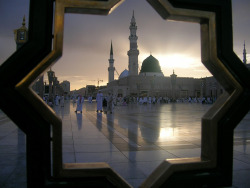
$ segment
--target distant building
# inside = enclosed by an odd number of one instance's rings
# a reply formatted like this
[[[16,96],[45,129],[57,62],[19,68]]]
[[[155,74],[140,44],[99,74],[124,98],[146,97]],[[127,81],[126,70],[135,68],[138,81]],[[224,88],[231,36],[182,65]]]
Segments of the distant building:
[[[217,83],[215,84],[213,78],[200,78],[200,79],[189,77],[179,77],[174,73],[166,78],[161,70],[160,63],[153,55],[149,55],[142,63],[141,69],[138,74],[138,60],[139,52],[137,42],[138,38],[136,34],[137,28],[135,19],[133,11],[132,18],[130,24],[130,37],[129,35],[130,48],[127,54],[128,56],[128,70],[126,69],[120,74],[118,80],[114,80],[114,75],[115,67],[114,69],[113,49],[112,42],[111,46],[109,64],[109,82],[103,92],[106,93],[110,91],[117,96],[143,96],[168,97],[174,99],[192,97],[198,97],[207,96],[216,98],[221,92],[221,87]],[[219,89],[220,92],[216,91]]]
[[[76,89],[71,91],[70,92],[70,97],[72,98],[76,98],[80,95],[86,97],[87,88],[85,87],[83,88],[81,88],[77,90]]]
[[[193,97],[209,97],[215,99],[224,92],[223,87],[216,81],[214,77],[197,78],[189,77],[178,77],[174,72],[169,76],[165,76],[161,70],[160,63],[154,56],[150,54],[142,63],[141,69],[138,74],[138,60],[139,52],[137,42],[138,38],[136,34],[137,28],[135,19],[133,11],[132,18],[130,24],[130,37],[129,35],[130,48],[127,53],[128,57],[128,70],[126,69],[120,74],[117,80],[114,79],[114,71],[115,71],[113,55],[113,46],[111,41],[110,57],[109,62],[108,73],[109,81],[106,89],[103,89],[104,94],[106,94],[110,91],[116,96],[123,96],[121,97],[129,96],[140,97],[138,96],[165,97],[174,99]],[[246,56],[245,43],[244,46],[244,62],[246,65]]]
[[[64,92],[65,97],[66,96],[69,96],[70,94],[70,82],[66,80],[62,82],[61,81],[60,85],[62,88]]]
[[[60,84],[56,76],[55,77],[55,72],[50,69],[47,73],[48,77],[49,85],[48,83],[49,89],[49,93],[48,95],[49,99],[53,101],[53,100],[57,94],[58,95],[60,96],[63,95],[66,97],[69,97],[70,93],[70,83],[69,81],[65,81]],[[45,84],[45,87],[47,87],[47,84]]]
[[[97,93],[97,89],[95,85],[86,85],[86,89],[85,96],[88,97],[90,96],[95,97],[96,93]]]

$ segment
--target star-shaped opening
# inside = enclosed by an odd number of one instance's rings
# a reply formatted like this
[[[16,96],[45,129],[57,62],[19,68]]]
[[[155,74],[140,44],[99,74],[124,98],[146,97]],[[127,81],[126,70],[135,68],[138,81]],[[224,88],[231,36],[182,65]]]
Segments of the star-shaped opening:
[[[219,98],[209,111],[202,117],[202,138],[201,157],[197,158],[181,159],[173,159],[164,161],[149,177],[142,185],[142,187],[157,187],[165,185],[179,185],[191,181],[190,179],[196,178],[204,183],[216,185],[220,184],[225,185],[230,184],[231,180],[232,156],[230,149],[232,149],[233,129],[249,109],[244,103],[249,101],[249,84],[245,81],[248,78],[246,70],[240,65],[240,61],[233,52],[231,43],[230,32],[226,35],[225,33],[232,30],[228,16],[231,17],[230,0],[216,3],[207,1],[197,2],[186,0],[177,0],[173,1],[161,0],[147,0],[164,19],[198,22],[201,26],[201,38],[202,62],[215,77],[225,89],[228,93]],[[32,91],[29,87],[33,81],[58,59],[62,55],[63,29],[64,12],[103,14],[107,14],[113,6],[120,2],[119,0],[101,1],[56,1],[55,7],[54,43],[52,52],[39,63],[36,61],[30,65],[30,71],[24,79],[20,75],[17,79],[22,79],[18,84],[13,83],[18,91],[23,97],[19,97],[13,88],[8,89],[2,95],[7,97],[8,92],[19,99],[24,97],[28,104],[27,109],[38,111],[37,115],[29,120],[36,123],[40,120],[44,121],[43,116],[52,125],[53,153],[53,172],[54,176],[62,180],[65,178],[96,177],[104,177],[110,181],[113,185],[121,187],[128,187],[130,186],[105,163],[97,164],[62,164],[62,137],[61,122],[49,108]],[[25,130],[28,136],[37,130],[29,127]],[[5,107],[6,113],[14,118],[14,114]],[[18,124],[25,124],[16,117]],[[181,179],[187,179],[179,183]],[[22,102],[17,102],[21,106]],[[186,174],[188,178],[183,178]],[[228,140],[231,145],[227,144]],[[38,66],[34,66],[36,62]],[[49,140],[48,136],[45,140]]]

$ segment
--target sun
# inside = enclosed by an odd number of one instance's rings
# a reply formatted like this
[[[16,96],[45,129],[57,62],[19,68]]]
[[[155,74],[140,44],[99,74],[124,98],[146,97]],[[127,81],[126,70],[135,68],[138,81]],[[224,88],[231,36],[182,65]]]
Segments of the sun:
[[[200,67],[202,63],[200,57],[196,57],[186,54],[181,54],[176,53],[172,54],[150,54],[152,55],[159,61],[161,68],[175,69],[176,68],[193,68]],[[140,57],[141,62],[149,56],[146,54],[142,54]]]
[[[168,75],[172,74],[174,69],[176,74],[180,77],[191,77],[198,78],[211,76],[211,74],[201,61],[201,57],[199,56],[186,53],[177,53],[167,54],[155,53],[150,55],[154,56],[157,60],[158,60],[161,67],[161,69],[164,75]],[[139,65],[139,69],[145,59],[149,56],[148,53],[141,53],[139,57],[139,62],[141,62],[142,63]]]
[[[189,55],[183,54],[169,54],[163,55],[161,54],[157,56],[157,57],[162,68],[167,68],[171,69],[180,68],[184,69],[193,68],[199,67],[201,64],[201,62],[199,58],[193,57]]]

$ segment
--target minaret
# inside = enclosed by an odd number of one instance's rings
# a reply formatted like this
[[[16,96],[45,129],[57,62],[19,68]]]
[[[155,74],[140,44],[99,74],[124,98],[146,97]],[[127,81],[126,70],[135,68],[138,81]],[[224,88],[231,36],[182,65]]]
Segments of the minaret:
[[[245,45],[245,41],[244,42],[243,56],[243,63],[246,64],[247,64],[246,53]]]
[[[130,49],[127,54],[129,58],[128,63],[129,75],[132,76],[138,75],[138,60],[139,50],[137,48],[137,42],[138,36],[137,38],[136,32],[137,28],[134,15],[134,10],[133,13],[132,18],[131,20],[129,30],[130,28],[130,34],[129,38],[130,42]]]
[[[112,40],[111,43],[110,54],[109,65],[108,69],[109,73],[109,77],[108,81],[109,83],[113,81],[114,81],[114,73],[115,69],[114,64],[113,53]]]
[[[25,25],[25,15],[23,18],[22,28],[21,26],[19,29],[14,30],[14,35],[16,43],[16,49],[19,49],[23,44],[27,42],[28,38],[28,30]]]

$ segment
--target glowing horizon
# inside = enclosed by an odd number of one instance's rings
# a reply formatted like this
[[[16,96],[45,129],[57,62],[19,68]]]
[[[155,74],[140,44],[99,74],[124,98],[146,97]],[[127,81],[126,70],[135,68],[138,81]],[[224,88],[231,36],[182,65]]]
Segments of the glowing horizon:
[[[112,40],[116,71],[120,74],[124,69],[128,69],[128,59],[127,52],[129,49],[129,27],[132,16],[133,9],[137,26],[138,46],[140,53],[138,59],[138,64],[140,68],[143,60],[151,54],[159,61],[162,71],[165,76],[170,76],[174,70],[178,77],[192,77],[197,78],[211,76],[211,75],[201,62],[200,51],[200,25],[196,23],[170,22],[162,19],[156,11],[145,1],[126,0],[119,6],[108,16],[73,14],[65,14],[63,55],[52,68],[56,76],[61,83],[65,80],[70,82],[72,90],[83,88],[87,85],[97,85],[97,80],[104,80],[98,85],[106,85],[108,81],[108,72],[110,45]],[[0,60],[2,64],[16,49],[13,33],[14,29],[21,27],[23,15],[25,14],[26,18],[26,25],[28,25],[29,0],[21,1],[12,2],[10,7],[10,1],[4,1],[1,7],[2,26],[0,36],[0,42],[5,45],[0,46]],[[233,18],[234,49],[239,58],[242,59],[243,43],[245,41],[247,53],[250,53],[250,38],[249,40],[250,26],[248,22],[250,15],[247,7],[250,7],[250,1],[246,0],[232,0]],[[115,71],[115,80],[119,77]],[[247,54],[247,59],[250,60],[250,54]],[[45,74],[45,80],[47,80],[47,74]]]

